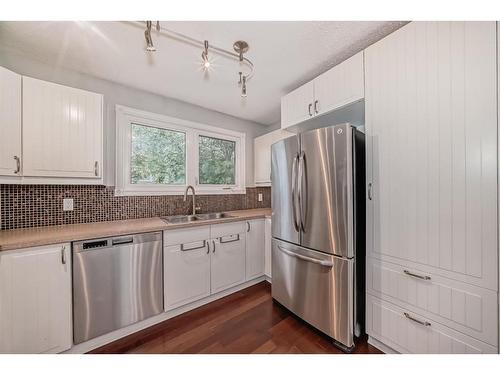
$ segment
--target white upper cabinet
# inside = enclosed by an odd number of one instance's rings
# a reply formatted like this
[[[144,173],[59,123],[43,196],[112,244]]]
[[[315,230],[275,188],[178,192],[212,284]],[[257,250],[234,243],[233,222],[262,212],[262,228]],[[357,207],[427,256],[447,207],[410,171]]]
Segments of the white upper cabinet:
[[[56,353],[69,349],[72,341],[71,272],[71,244],[62,244],[4,252],[0,253],[0,353]]]
[[[102,95],[35,79],[23,76],[23,175],[31,177],[55,177],[88,178],[98,179],[102,177],[103,119],[103,100]]]
[[[364,98],[364,79],[363,52],[360,52],[314,79],[314,97],[313,108],[315,115],[320,115],[342,107],[348,104],[356,102]]]
[[[310,118],[324,114],[358,101],[364,98],[364,77],[363,53],[362,51],[341,63],[309,82],[281,98],[281,128],[284,129],[302,122]]]
[[[314,115],[312,106],[314,101],[314,83],[311,81],[293,91],[281,98],[281,128],[284,129],[288,127],[302,122],[308,119]]]
[[[271,186],[271,147],[273,143],[293,135],[293,133],[279,129],[263,135],[254,139],[254,172],[255,184],[261,186]]]
[[[7,176],[18,176],[21,172],[21,83],[21,76],[0,66],[0,175]]]
[[[367,254],[429,273],[433,273],[490,289],[497,290],[497,229],[497,89],[496,22],[413,22],[365,50],[366,80],[367,187],[373,200],[367,199]]]

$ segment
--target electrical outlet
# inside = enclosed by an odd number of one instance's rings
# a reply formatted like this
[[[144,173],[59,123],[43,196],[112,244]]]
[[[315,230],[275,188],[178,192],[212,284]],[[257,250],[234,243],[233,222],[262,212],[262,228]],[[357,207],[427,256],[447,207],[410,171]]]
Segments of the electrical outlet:
[[[71,198],[66,198],[64,199],[63,200],[63,211],[73,211],[74,207],[74,200]]]
[[[261,202],[263,201],[263,195],[264,194],[260,193],[258,195],[258,201]]]

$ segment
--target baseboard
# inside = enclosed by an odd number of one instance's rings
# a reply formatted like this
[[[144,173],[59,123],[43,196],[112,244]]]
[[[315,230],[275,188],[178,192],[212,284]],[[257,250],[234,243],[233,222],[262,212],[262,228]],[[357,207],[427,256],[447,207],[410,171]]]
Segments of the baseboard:
[[[137,332],[149,327],[167,320],[184,313],[229,295],[238,291],[259,283],[263,281],[267,281],[265,275],[257,278],[202,299],[166,312],[160,314],[143,321],[134,324],[95,338],[83,343],[75,345],[71,348],[62,354],[82,354],[98,348],[105,345],[129,335]]]
[[[386,354],[399,354],[399,352],[398,352],[386,345],[380,341],[370,336],[368,338],[368,343],[381,351]]]
[[[267,283],[272,284],[272,278],[269,276],[265,275],[264,277],[266,282],[269,282]]]

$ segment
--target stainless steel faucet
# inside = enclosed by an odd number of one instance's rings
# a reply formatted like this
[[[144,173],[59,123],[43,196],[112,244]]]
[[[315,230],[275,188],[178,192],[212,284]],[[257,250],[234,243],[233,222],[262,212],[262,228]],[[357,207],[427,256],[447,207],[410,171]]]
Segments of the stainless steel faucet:
[[[192,190],[192,216],[195,216],[196,214],[196,201],[195,190],[193,186],[192,185],[188,185],[185,191],[184,196],[184,202],[188,201],[187,200],[187,196],[189,188],[190,189]]]

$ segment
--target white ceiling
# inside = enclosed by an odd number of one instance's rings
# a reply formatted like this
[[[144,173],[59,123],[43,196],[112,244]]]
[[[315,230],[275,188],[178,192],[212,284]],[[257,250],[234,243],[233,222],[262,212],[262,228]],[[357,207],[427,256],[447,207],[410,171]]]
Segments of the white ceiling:
[[[207,76],[201,69],[201,50],[190,45],[153,33],[153,39],[158,51],[152,54],[145,51],[143,27],[127,22],[0,22],[0,46],[8,50],[15,50],[41,61],[165,96],[174,98],[241,118],[268,125],[280,120],[280,97],[402,26],[405,22],[266,22],[262,21],[248,22],[173,22],[163,21],[162,26],[230,50],[234,41],[241,39],[249,43],[250,49],[246,56],[255,63],[255,74],[248,84],[248,98],[241,99],[237,82],[238,63],[232,60],[214,56],[214,68]]]

